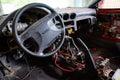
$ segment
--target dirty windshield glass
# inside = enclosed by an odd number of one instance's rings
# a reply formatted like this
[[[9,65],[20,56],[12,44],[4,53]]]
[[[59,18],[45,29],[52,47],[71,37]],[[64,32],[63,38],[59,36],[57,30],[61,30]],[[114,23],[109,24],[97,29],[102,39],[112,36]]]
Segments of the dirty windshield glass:
[[[0,0],[0,4],[1,2],[0,7],[0,14],[8,14],[17,9],[27,4],[32,3],[43,3],[48,5],[53,8],[59,8],[74,7],[84,7],[89,5],[87,4],[91,4],[89,3],[93,2],[97,0]]]

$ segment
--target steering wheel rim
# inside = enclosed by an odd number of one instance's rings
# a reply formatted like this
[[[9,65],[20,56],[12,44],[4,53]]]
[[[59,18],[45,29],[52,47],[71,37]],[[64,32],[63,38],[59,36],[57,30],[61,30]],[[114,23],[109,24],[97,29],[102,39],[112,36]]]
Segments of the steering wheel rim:
[[[38,57],[47,57],[52,55],[55,54],[62,45],[64,41],[65,31],[65,27],[63,22],[61,18],[57,13],[55,10],[48,6],[44,4],[40,3],[31,3],[33,4],[29,4],[19,9],[15,15],[15,17],[13,19],[13,28],[12,26],[13,35],[15,39],[20,47],[21,48],[26,52],[31,55]],[[51,13],[46,17],[44,17],[41,21],[41,19],[34,23],[31,27],[32,28],[28,28],[28,30],[23,32],[23,34],[19,36],[17,32],[17,24],[22,14],[26,11],[32,8],[37,8],[40,7],[46,8],[45,10],[47,11],[48,9]],[[28,32],[30,36],[31,34],[34,39],[34,35],[36,36],[35,40],[37,41],[40,50],[36,53],[29,50],[25,47],[23,43],[24,43],[24,38],[22,42],[22,39],[24,37],[28,37],[29,39],[28,34]],[[62,34],[62,37],[60,43],[57,47],[57,48],[52,51],[47,53],[43,53],[44,48],[45,49],[51,45],[51,44],[55,42],[57,36],[59,35]],[[50,21],[57,15],[59,17],[61,25],[63,28],[61,30],[56,28],[55,24],[53,25],[54,24]],[[47,25],[47,27],[41,27],[40,29],[40,26],[45,26],[45,25],[47,23],[47,24],[51,24],[49,25]],[[46,37],[42,37],[47,35],[43,34],[45,33],[45,31],[48,36]],[[48,39],[46,42],[47,37],[49,37],[50,39],[50,42]],[[51,35],[53,36],[51,39],[49,36]],[[39,37],[41,37],[37,40],[36,40],[38,36]],[[36,31],[38,29],[41,31],[36,32],[38,31]],[[48,28],[51,30],[46,29],[45,28]],[[43,32],[42,31],[41,29],[44,29]],[[42,49],[40,48],[44,47],[42,51]],[[46,22],[45,24],[44,24],[45,20]],[[50,27],[50,25],[51,25],[53,26],[51,27]],[[35,29],[34,31],[34,27],[36,29],[36,30]],[[55,31],[54,30],[52,29],[55,29]],[[51,32],[53,31],[54,31],[55,32]],[[41,43],[39,42],[42,41]],[[38,26],[36,26],[37,24]],[[55,27],[53,28],[52,27]]]

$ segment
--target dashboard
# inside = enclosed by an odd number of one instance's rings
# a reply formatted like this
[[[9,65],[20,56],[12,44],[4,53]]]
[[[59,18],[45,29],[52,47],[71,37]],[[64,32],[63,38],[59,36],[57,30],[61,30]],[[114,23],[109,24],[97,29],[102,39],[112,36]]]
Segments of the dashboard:
[[[78,23],[82,21],[80,20],[85,20],[89,22],[87,23],[91,25],[95,24],[95,23],[97,20],[95,16],[96,15],[96,11],[92,9],[85,8],[79,9],[81,8],[65,8],[61,9],[56,9],[56,12],[58,12],[58,14],[62,17],[64,24],[66,27],[67,28],[71,28],[72,26],[75,31],[79,29],[81,27],[77,26],[81,24]],[[19,25],[18,23],[19,28],[22,27],[20,28],[24,27],[23,28],[33,23],[39,19],[40,19],[46,15],[47,14],[49,13],[41,11],[40,11],[37,9],[32,10],[32,9],[24,13],[20,20]],[[12,23],[12,18],[7,24],[7,25],[10,30],[10,27]],[[59,23],[57,15],[54,19],[54,21],[56,24]],[[1,23],[3,19],[4,21],[4,17],[5,19],[7,15],[5,16],[4,15],[1,19]]]

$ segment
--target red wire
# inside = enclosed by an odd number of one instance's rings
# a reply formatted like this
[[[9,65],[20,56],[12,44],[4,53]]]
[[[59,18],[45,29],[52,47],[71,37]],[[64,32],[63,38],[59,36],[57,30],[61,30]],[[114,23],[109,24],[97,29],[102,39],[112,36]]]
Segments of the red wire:
[[[106,60],[104,58],[100,56],[96,56],[94,59],[95,62],[99,59],[103,61]]]
[[[62,67],[57,64],[58,56],[58,54],[56,54],[54,63],[57,67],[63,71],[68,72],[73,72],[77,70],[77,69],[81,67],[81,68],[85,68],[86,67],[82,64],[78,64],[76,68],[72,69],[73,70],[66,69]]]

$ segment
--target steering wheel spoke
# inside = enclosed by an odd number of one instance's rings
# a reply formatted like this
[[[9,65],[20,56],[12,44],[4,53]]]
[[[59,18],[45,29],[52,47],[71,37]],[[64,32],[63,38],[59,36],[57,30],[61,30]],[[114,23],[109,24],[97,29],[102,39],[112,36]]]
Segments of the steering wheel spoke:
[[[30,34],[26,32],[25,34],[25,32],[20,35],[18,36],[20,37],[18,37],[21,43],[21,44],[25,43],[23,42],[30,38]]]

